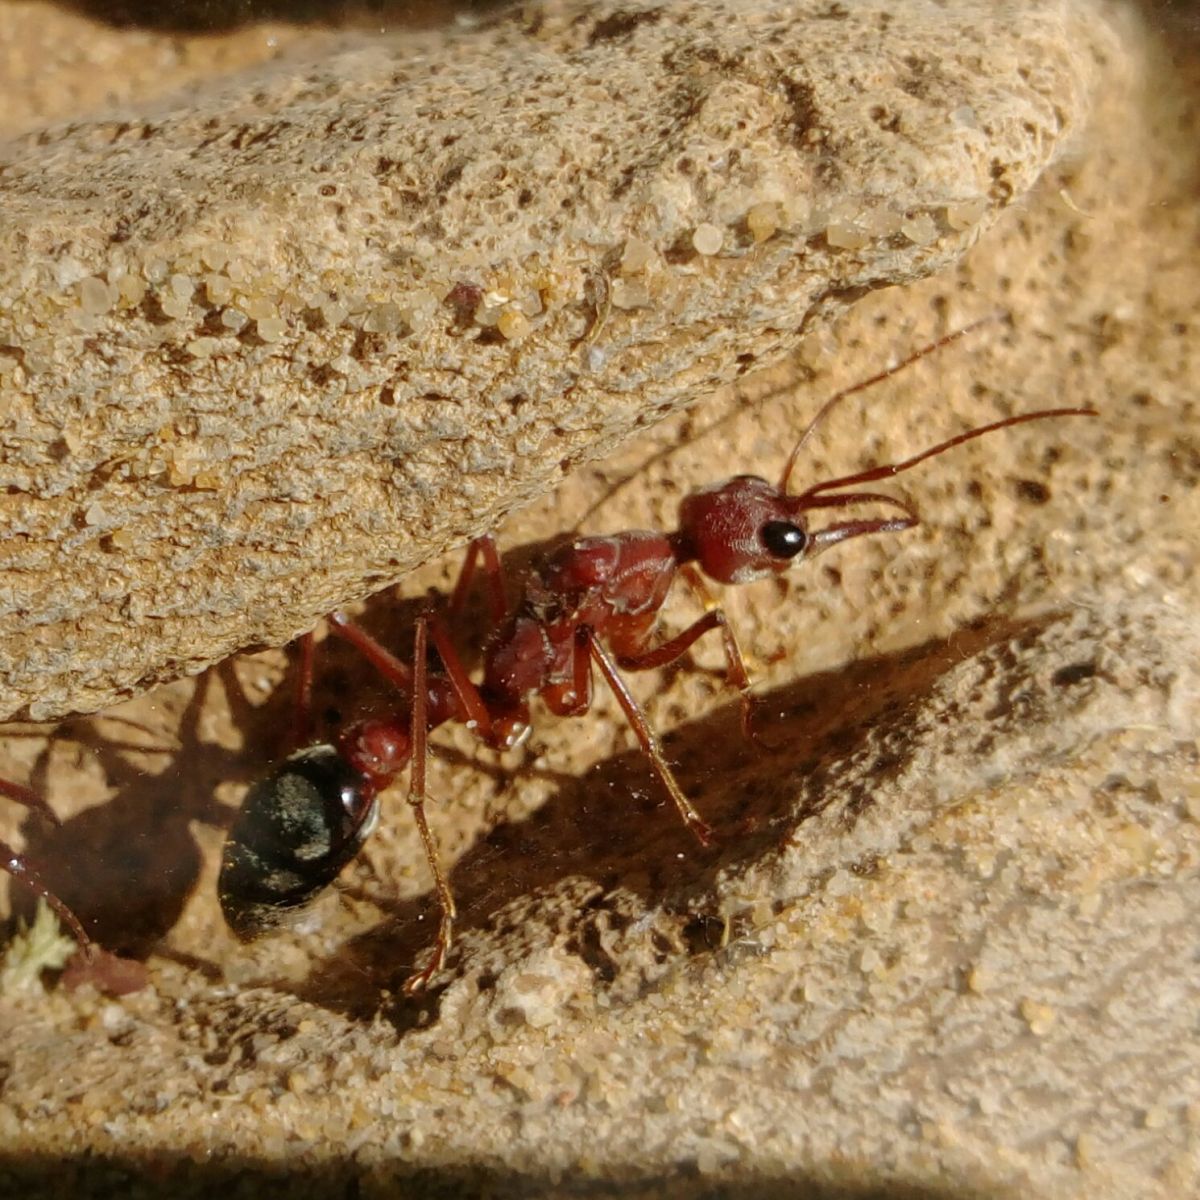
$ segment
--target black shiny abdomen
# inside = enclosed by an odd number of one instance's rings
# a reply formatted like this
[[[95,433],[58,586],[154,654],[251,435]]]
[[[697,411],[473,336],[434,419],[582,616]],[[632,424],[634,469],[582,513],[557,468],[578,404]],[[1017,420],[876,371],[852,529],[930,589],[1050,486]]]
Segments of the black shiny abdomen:
[[[239,938],[249,941],[278,923],[286,911],[301,906],[330,884],[356,853],[373,827],[377,809],[373,791],[365,788],[362,774],[344,762],[332,746],[320,745],[292,754],[273,773],[250,789],[226,838],[218,887],[220,902],[227,923]]]

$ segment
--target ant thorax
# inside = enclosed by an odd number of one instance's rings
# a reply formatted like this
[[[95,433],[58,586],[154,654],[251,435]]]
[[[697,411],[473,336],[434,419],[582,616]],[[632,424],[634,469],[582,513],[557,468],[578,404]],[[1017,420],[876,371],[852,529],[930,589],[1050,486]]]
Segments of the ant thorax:
[[[577,610],[578,620],[592,624],[586,610],[594,604],[602,604],[608,612],[633,616],[650,609],[657,611],[663,604],[678,561],[671,540],[663,533],[652,531],[630,531],[625,533],[578,538],[558,548],[546,561],[537,573],[536,585]]]
[[[640,650],[670,590],[678,564],[673,544],[666,535],[648,530],[578,538],[557,548],[526,580],[519,605],[489,641],[485,654],[485,689],[489,696],[509,707],[550,685],[559,689],[574,682],[577,630],[583,627],[599,630],[620,654]],[[570,707],[575,701],[564,692],[558,707]]]

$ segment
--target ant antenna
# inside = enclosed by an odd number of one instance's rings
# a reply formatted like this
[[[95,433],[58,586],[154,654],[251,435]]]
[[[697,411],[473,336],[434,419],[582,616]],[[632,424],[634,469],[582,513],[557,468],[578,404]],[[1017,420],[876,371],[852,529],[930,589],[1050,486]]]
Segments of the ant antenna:
[[[815,430],[834,406],[844,398],[897,374],[921,358],[938,350],[986,324],[1006,319],[1011,315],[1007,311],[1000,310],[978,319],[913,352],[899,363],[865,380],[860,381],[829,398],[806,428],[792,451],[784,471],[780,490],[786,492],[788,481],[801,450]],[[569,532],[574,536],[605,505],[620,491],[642,475],[647,468],[675,454],[681,448],[673,442],[656,451],[612,485],[580,515]],[[745,403],[733,407],[698,430],[688,440],[689,445],[702,439],[740,415],[745,409]],[[770,390],[753,403],[761,404],[795,387],[794,382]]]
[[[1021,414],[996,421],[983,426],[970,429],[897,463],[882,465],[839,478],[818,483],[798,495],[796,499],[807,502],[800,506],[804,509],[812,507],[828,507],[831,500],[838,501],[839,497],[822,497],[822,493],[835,489],[892,477],[957,446],[1003,428],[1040,420],[1071,416],[1099,416],[1098,410],[1088,407],[1061,407]],[[887,501],[907,506],[891,497],[870,495],[870,499]],[[855,499],[865,499],[868,494],[856,495]]]
[[[800,453],[817,427],[842,400],[889,378],[899,373],[922,358],[933,353],[958,340],[982,326],[1006,318],[1009,314],[1002,311],[997,311],[945,335],[939,339],[918,349],[899,362],[834,394],[822,406],[801,434],[786,462],[779,485],[780,492],[787,493],[790,476]]]

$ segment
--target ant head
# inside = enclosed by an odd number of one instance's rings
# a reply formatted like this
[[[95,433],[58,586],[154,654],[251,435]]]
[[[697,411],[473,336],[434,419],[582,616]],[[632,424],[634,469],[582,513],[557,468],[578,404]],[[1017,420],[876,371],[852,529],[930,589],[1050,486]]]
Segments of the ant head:
[[[681,504],[679,538],[688,557],[694,559],[704,573],[717,582],[738,584],[781,573],[802,558],[812,539],[801,519],[798,500],[758,476],[742,475],[688,495]]]
[[[790,455],[779,487],[757,476],[742,475],[685,497],[680,509],[680,529],[673,537],[678,562],[697,562],[703,572],[717,582],[738,584],[784,572],[791,564],[845,540],[870,534],[902,532],[919,524],[918,514],[906,500],[880,492],[839,490],[896,476],[963,443],[1012,426],[1064,416],[1097,416],[1090,408],[1057,408],[1020,414],[966,431],[899,462],[885,464],[814,484],[798,494],[788,494],[787,483],[799,451],[812,428],[811,424]],[[862,504],[884,505],[898,511],[889,516],[848,518],[810,532],[803,514],[816,509],[838,510]]]

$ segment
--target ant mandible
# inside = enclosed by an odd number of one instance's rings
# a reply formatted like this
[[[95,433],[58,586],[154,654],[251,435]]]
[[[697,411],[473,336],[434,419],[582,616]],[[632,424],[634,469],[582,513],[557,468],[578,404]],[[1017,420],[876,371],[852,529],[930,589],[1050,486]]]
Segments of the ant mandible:
[[[425,814],[428,732],[449,721],[461,721],[486,745],[501,750],[519,745],[530,732],[530,698],[536,694],[559,716],[582,716],[592,703],[593,668],[605,678],[680,818],[703,846],[712,843],[713,832],[682,791],[642,708],[620,674],[670,665],[710,630],[721,630],[728,682],[741,693],[743,730],[753,737],[750,681],[734,634],[723,611],[715,607],[670,639],[651,645],[655,623],[678,572],[700,572],[721,584],[741,584],[777,574],[845,540],[875,533],[897,533],[918,525],[918,514],[908,501],[876,491],[846,490],[893,477],[964,443],[1011,426],[1060,417],[1098,415],[1092,408],[1062,407],[1021,414],[968,430],[898,462],[861,470],[789,494],[788,487],[799,454],[820,422],[844,399],[899,372],[996,317],[986,317],[928,344],[896,364],[830,397],[805,429],[786,461],[778,486],[758,476],[740,475],[685,496],[674,532],[640,531],[579,538],[558,548],[525,579],[520,601],[510,610],[495,540],[489,535],[471,542],[449,605],[451,614],[458,612],[481,560],[486,574],[493,629],[484,646],[482,682],[472,682],[441,615],[426,603],[416,621],[412,665],[405,664],[340,612],[327,618],[334,634],[355,646],[399,695],[389,714],[360,720],[344,729],[333,744],[312,745],[291,755],[249,793],[226,841],[219,887],[222,908],[232,929],[246,940],[260,934],[286,909],[303,904],[334,879],[370,833],[378,817],[378,796],[411,763],[408,797],[438,894],[442,914],[430,961],[404,984],[409,994],[422,990],[444,963],[452,943],[455,905]],[[866,503],[888,506],[892,515],[851,517],[811,531],[806,517],[817,510],[841,510]],[[304,696],[312,685],[312,634],[304,638],[299,688]],[[426,651],[431,641],[441,660],[443,672],[429,674]]]

